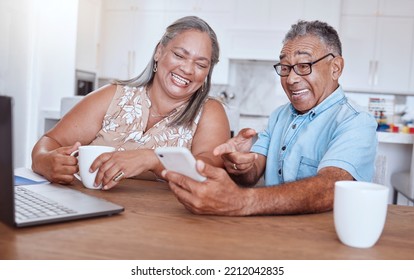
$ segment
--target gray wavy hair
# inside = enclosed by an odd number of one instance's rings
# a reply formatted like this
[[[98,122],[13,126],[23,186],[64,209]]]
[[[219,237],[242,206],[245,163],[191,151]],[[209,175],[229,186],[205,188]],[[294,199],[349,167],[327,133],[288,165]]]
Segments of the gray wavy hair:
[[[169,126],[176,125],[191,125],[208,96],[211,86],[211,78],[214,67],[219,62],[219,46],[216,34],[212,28],[203,20],[195,16],[187,16],[177,20],[167,27],[164,34],[154,49],[153,54],[147,66],[137,77],[127,80],[116,80],[111,83],[121,85],[125,85],[137,87],[146,86],[151,86],[155,75],[153,68],[155,63],[154,58],[157,48],[159,44],[165,46],[175,37],[185,31],[192,30],[196,30],[207,33],[211,39],[212,49],[211,66],[204,85],[197,90],[191,97],[187,106],[181,113],[176,116]]]
[[[318,21],[307,21],[301,20],[294,24],[293,24],[283,40],[283,44],[294,39],[298,37],[311,35],[319,38],[323,44],[327,47],[329,51],[336,55],[342,56],[342,47],[341,42],[339,36],[337,32],[333,27],[328,24],[324,22]]]

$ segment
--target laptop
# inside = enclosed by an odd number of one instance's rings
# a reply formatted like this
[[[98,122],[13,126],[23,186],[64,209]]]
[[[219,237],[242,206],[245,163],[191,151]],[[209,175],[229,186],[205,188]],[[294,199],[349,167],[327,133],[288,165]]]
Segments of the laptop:
[[[0,220],[11,226],[22,227],[80,219],[101,216],[108,216],[122,212],[125,209],[121,206],[110,202],[62,185],[46,183],[45,184],[25,185],[14,186],[14,176],[12,138],[12,97],[0,96],[0,201]]]

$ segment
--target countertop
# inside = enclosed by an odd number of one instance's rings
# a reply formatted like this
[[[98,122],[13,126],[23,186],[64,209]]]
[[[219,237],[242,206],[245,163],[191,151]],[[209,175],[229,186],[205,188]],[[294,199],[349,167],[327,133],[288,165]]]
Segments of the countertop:
[[[379,143],[384,143],[403,144],[413,144],[414,142],[414,134],[401,133],[383,132],[377,132],[378,139]]]

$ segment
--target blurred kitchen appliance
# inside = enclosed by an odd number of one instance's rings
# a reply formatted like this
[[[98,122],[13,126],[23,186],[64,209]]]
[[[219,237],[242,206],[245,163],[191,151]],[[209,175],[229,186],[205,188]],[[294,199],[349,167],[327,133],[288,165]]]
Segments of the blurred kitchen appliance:
[[[76,80],[75,95],[85,96],[86,95],[91,92],[95,90],[96,86],[96,74],[97,73],[80,70],[76,70]]]

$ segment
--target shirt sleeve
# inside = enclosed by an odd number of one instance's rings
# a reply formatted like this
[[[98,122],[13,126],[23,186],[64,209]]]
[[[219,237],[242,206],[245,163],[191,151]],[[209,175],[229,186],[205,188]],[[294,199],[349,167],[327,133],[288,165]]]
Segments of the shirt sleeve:
[[[374,167],[377,145],[378,144],[376,133],[377,123],[373,117],[368,113],[364,112],[360,112],[357,116],[341,123],[337,131],[329,144],[329,146],[318,167],[318,171],[325,167],[334,166],[345,170],[351,174],[356,180],[365,181],[371,181],[374,174]]]

